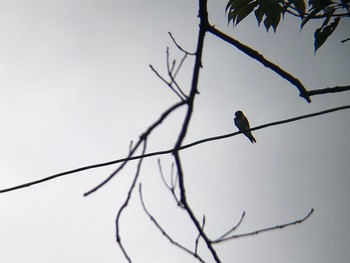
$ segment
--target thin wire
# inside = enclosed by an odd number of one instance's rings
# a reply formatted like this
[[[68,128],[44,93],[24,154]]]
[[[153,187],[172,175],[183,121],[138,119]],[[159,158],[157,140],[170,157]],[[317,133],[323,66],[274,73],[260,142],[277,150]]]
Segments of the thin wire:
[[[142,158],[146,158],[159,155],[171,154],[175,150],[172,149],[168,150],[153,152],[138,156],[133,156],[129,158],[124,158],[102,163],[86,166],[52,175],[41,179],[15,186],[3,189],[0,190],[0,193],[3,193],[12,191],[38,184],[63,176],[88,170],[98,168],[115,164],[128,160],[136,160]],[[350,105],[342,106],[314,113],[283,120],[269,123],[254,127],[249,130],[252,131],[266,128],[268,127],[296,121],[303,119],[309,118],[342,110],[350,109]],[[181,146],[179,150],[183,150],[194,146],[212,141],[219,140],[235,136],[246,131],[240,131],[219,136],[212,137],[200,140]]]

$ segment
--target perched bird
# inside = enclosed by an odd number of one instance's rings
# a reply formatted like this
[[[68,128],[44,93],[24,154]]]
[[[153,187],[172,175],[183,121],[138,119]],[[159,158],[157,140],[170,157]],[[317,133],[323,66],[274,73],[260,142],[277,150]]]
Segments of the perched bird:
[[[242,111],[236,111],[235,114],[234,122],[237,127],[238,127],[239,131],[244,131],[251,128],[250,127],[249,122],[245,115],[244,115]],[[255,139],[250,131],[245,131],[247,132],[243,132],[245,136],[249,138],[249,139],[252,143],[256,143],[256,139]]]

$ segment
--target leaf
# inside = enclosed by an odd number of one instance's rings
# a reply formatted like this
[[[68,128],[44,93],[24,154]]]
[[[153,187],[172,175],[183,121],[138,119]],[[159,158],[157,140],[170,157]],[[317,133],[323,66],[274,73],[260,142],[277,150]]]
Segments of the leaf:
[[[314,9],[319,9],[319,8],[321,9],[326,6],[330,6],[328,5],[332,4],[333,0],[309,0],[309,5],[312,6],[310,10],[310,11]]]
[[[336,18],[332,23],[324,27],[322,27],[316,30],[314,34],[315,42],[314,41],[315,52],[321,47],[332,33],[333,33],[337,26],[340,20],[340,18]]]
[[[225,10],[226,13],[227,11],[228,10],[231,5],[232,7],[233,2],[237,1],[235,0],[230,0],[227,4]]]
[[[281,14],[283,11],[283,7],[280,6],[278,2],[276,2],[272,4],[270,3],[266,8],[265,15],[266,17],[264,21],[264,24],[268,32],[270,26],[272,26],[273,27],[275,32],[276,32],[276,30],[281,18]]]
[[[261,5],[260,5],[258,9],[255,10],[255,15],[258,22],[259,27],[261,23],[264,15],[265,13]]]
[[[251,2],[255,0],[235,0],[233,4],[231,5],[231,9],[236,9],[234,10],[240,9],[245,6],[246,6]]]
[[[237,17],[236,24],[236,25],[241,21],[253,11],[257,4],[257,2],[253,2],[251,3],[250,3],[246,6],[242,7],[240,12],[239,13]]]
[[[292,3],[298,12],[303,18],[305,14],[305,4],[304,0],[291,0]]]
[[[232,21],[233,22],[233,26],[237,25],[238,23],[250,13],[252,12],[257,3],[256,4],[255,0],[234,0],[236,1],[232,3],[228,16],[228,22]],[[252,11],[251,9],[250,11],[252,5],[253,7]]]
[[[307,22],[311,19],[319,12],[323,9],[323,7],[319,7],[315,9],[304,18],[301,24],[301,30]]]
[[[350,0],[341,0],[342,6],[342,8],[347,9],[349,12],[350,8]]]
[[[279,13],[275,13],[275,14],[267,16],[264,21],[264,24],[267,30],[268,31],[271,25],[273,28],[275,33],[277,28],[277,27],[280,21],[281,14]]]

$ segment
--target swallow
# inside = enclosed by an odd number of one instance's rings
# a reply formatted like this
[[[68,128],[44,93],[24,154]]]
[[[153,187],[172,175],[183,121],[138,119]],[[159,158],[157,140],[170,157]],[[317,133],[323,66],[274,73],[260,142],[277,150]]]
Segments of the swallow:
[[[248,131],[245,130],[250,129],[250,127],[249,122],[245,115],[244,115],[242,111],[236,111],[235,114],[234,122],[238,129],[243,132],[245,136],[249,138],[249,139],[252,143],[256,143],[256,140],[250,131]]]

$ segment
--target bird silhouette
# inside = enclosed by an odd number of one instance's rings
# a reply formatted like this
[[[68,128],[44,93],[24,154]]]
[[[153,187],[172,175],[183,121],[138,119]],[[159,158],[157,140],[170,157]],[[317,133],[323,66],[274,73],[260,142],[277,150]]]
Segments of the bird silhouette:
[[[250,129],[249,121],[243,113],[243,112],[239,110],[240,111],[236,111],[235,114],[234,122],[238,129],[243,132],[244,135],[249,138],[249,139],[252,143],[256,143],[256,140],[250,131],[246,131],[246,130]]]

